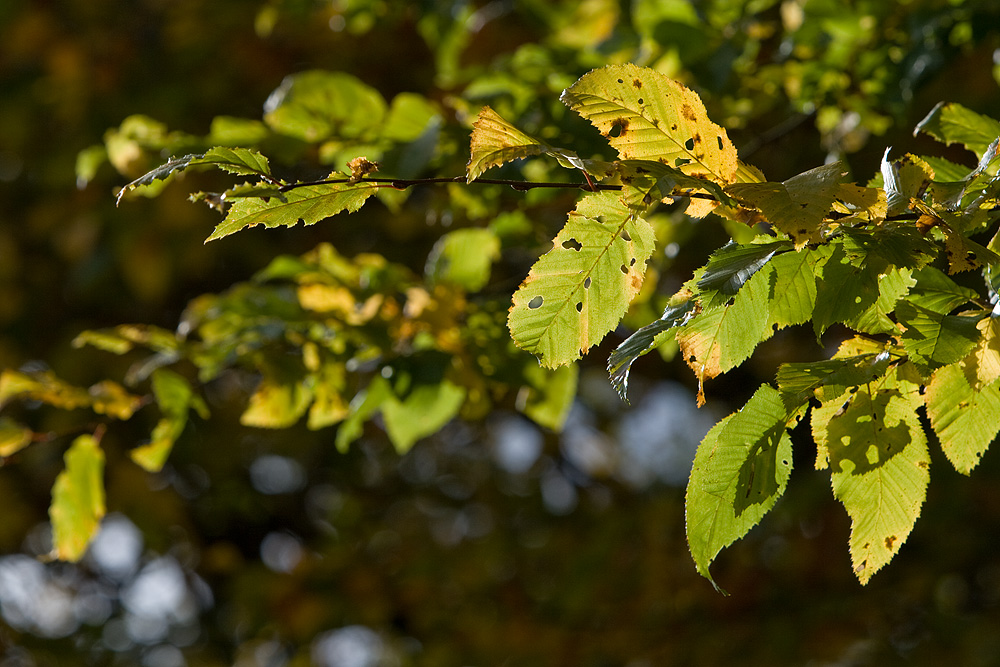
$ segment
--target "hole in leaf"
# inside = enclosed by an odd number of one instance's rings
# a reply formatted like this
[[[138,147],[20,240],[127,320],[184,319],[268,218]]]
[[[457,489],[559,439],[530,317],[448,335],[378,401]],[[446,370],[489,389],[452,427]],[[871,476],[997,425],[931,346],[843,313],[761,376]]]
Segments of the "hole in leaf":
[[[614,121],[608,133],[608,136],[616,138],[622,136],[627,132],[629,124],[627,119],[619,118]]]
[[[585,280],[584,284],[584,288],[588,290],[592,283],[592,281],[591,277],[587,277]]]
[[[542,306],[543,302],[543,296],[537,296],[533,298],[528,302],[528,307],[531,309],[536,309]]]
[[[636,78],[633,81],[633,86],[638,89],[642,89],[642,82],[640,79]]]
[[[632,240],[627,230],[623,230],[621,234],[621,238],[626,241],[630,241]]]
[[[628,267],[625,266],[627,265],[622,264],[620,267],[620,269],[622,273],[627,275],[628,273]]]
[[[624,83],[623,79],[619,78],[618,80],[617,78],[617,82],[621,84],[622,83]]]
[[[685,148],[690,151],[693,150],[695,143],[693,138],[690,138],[685,141]]]
[[[724,149],[724,146],[723,141],[721,136],[717,136],[718,144],[718,146],[720,151]]]
[[[639,103],[637,104],[643,105],[644,103],[644,99],[642,98],[638,98],[637,102]]]
[[[577,312],[582,312],[582,306],[583,306],[582,302],[578,302],[576,305],[576,308]]]
[[[562,243],[562,247],[566,249],[571,249],[579,252],[582,248],[582,244],[574,238],[570,238]]]
[[[690,163],[691,161],[690,159],[684,158],[676,158],[675,161],[675,167],[679,167]]]
[[[632,258],[630,262],[629,266],[634,266],[636,263],[636,258]]]

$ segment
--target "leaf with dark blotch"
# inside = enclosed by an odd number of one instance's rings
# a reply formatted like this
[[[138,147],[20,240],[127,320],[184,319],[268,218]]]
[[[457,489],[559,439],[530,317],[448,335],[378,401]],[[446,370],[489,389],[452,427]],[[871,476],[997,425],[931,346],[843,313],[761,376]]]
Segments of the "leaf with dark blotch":
[[[673,329],[684,324],[694,313],[696,302],[689,298],[666,308],[661,318],[639,329],[616,348],[609,358],[607,367],[611,382],[623,401],[627,402],[628,380],[631,365],[635,360],[644,355],[666,340],[666,334]]]

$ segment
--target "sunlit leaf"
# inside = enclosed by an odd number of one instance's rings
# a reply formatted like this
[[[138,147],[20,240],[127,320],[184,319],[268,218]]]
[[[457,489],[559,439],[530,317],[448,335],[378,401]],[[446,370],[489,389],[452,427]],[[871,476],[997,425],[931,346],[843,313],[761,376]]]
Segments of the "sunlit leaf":
[[[775,253],[789,249],[791,244],[779,240],[778,242],[742,245],[730,242],[714,252],[709,259],[704,272],[695,285],[702,291],[700,297],[705,307],[720,305],[737,293],[750,277],[771,260]]]
[[[148,185],[158,180],[163,180],[177,171],[181,171],[188,167],[191,163],[202,156],[198,154],[190,154],[179,158],[172,158],[165,163],[129,183],[120,189],[117,195],[116,202],[119,205],[125,195],[139,187]]]
[[[993,383],[1000,377],[1000,319],[989,317],[980,321],[977,325],[980,335],[975,347],[969,355],[963,362],[964,371],[968,382],[975,389],[979,389]]]
[[[824,402],[840,397],[850,388],[867,383],[885,374],[891,360],[887,354],[867,354],[857,356],[813,362],[781,364],[777,373],[776,381],[786,403],[790,405],[798,405],[812,397]]]
[[[94,385],[88,389],[72,386],[49,372],[29,374],[7,369],[0,373],[0,407],[15,398],[39,401],[62,409],[69,410],[85,407],[118,419],[128,419],[142,405],[142,399],[129,393],[117,383],[107,380]]]
[[[310,142],[318,142],[330,137],[345,138],[374,138],[380,130],[386,114],[386,101],[377,91],[353,76],[345,73],[314,70],[288,76],[266,101],[264,119],[268,126],[276,132]]]
[[[740,411],[723,419],[711,429],[698,447],[687,488],[686,501],[687,540],[698,572],[715,584],[708,567],[721,549],[741,538],[769,511],[784,492],[792,467],[791,440],[786,430],[792,419],[776,390],[764,384]]]
[[[973,350],[980,337],[977,325],[981,317],[956,315],[956,316],[945,315],[913,304],[907,301],[901,301],[896,308],[896,314],[899,320],[906,328],[901,337],[904,347],[912,360],[921,365],[933,368],[958,362]]]
[[[926,389],[925,396],[927,415],[945,454],[958,472],[968,475],[979,462],[983,454],[1000,431],[1000,391],[996,384],[990,384],[977,391],[970,386],[961,368],[956,363],[936,369]]]
[[[472,182],[488,169],[514,160],[545,153],[545,145],[538,140],[524,133],[509,123],[488,106],[484,106],[474,124],[471,137],[470,158],[466,169],[468,182]]]
[[[6,417],[0,417],[0,457],[7,457],[12,455],[19,451],[31,443],[33,438],[33,434],[32,430]]]
[[[469,292],[476,292],[484,288],[489,281],[491,265],[500,257],[500,240],[492,230],[483,228],[468,228],[454,231],[443,235],[436,243],[428,257],[425,272],[432,281],[454,284]]]
[[[100,522],[106,512],[103,480],[104,456],[97,439],[91,435],[84,435],[77,438],[65,454],[65,468],[57,477],[52,490],[52,501],[49,511],[53,534],[54,554],[58,559],[73,562],[80,561],[99,528]]]
[[[730,304],[710,309],[697,314],[681,327],[677,334],[677,339],[684,360],[694,372],[699,382],[698,402],[701,406],[705,401],[703,386],[704,380],[713,378],[733,368],[746,360],[759,343],[769,338],[772,332],[767,326],[768,316],[768,298],[771,288],[772,271],[766,266],[750,278],[732,299]]]
[[[892,559],[908,536],[920,512],[929,479],[929,459],[925,435],[916,410],[922,402],[917,385],[890,380],[880,385],[866,385],[859,388],[846,405],[833,412],[813,410],[813,430],[823,432],[816,439],[824,444],[829,457],[834,495],[843,503],[852,521],[850,548],[853,568],[861,583],[867,583],[871,576]]]
[[[984,155],[990,145],[1000,134],[1000,121],[977,113],[957,103],[940,103],[915,127],[914,134],[924,132],[947,144],[958,143],[968,148],[978,156]]]
[[[560,100],[594,125],[618,152],[621,159],[634,159],[659,161],[693,176],[702,176],[723,185],[736,180],[738,164],[736,151],[725,130],[711,121],[699,96],[681,84],[651,69],[625,64],[609,66],[587,73],[563,92]]]
[[[348,175],[335,172],[330,175],[330,180],[342,180],[346,182],[330,183],[298,187],[283,193],[283,200],[277,197],[263,198],[241,198],[233,203],[225,219],[215,229],[207,241],[215,240],[249,227],[260,225],[270,228],[281,226],[293,226],[301,222],[309,226],[343,211],[353,212],[359,209],[367,199],[375,193],[379,186],[370,182],[347,183]]]
[[[818,268],[828,258],[830,247],[825,245],[814,249],[807,248],[794,252],[780,253],[769,262],[770,270],[775,274],[769,299],[770,303],[768,328],[782,328],[805,323],[812,317],[817,298],[816,275]]]
[[[915,305],[943,314],[948,314],[957,307],[976,298],[976,292],[968,287],[958,285],[943,272],[932,266],[927,266],[912,275],[916,282],[909,292],[908,300]]]
[[[553,241],[554,247],[537,261],[514,296],[508,322],[511,334],[518,346],[537,355],[543,366],[553,368],[574,361],[617,326],[642,283],[646,262],[655,247],[652,228],[623,205],[615,191],[586,195],[570,215],[567,223]]]
[[[390,396],[381,404],[381,408],[386,430],[398,453],[405,453],[420,439],[436,432],[457,415],[465,397],[465,389],[445,380],[438,384],[419,384],[402,397]]]
[[[264,375],[240,418],[240,424],[262,428],[287,428],[296,423],[306,412],[314,398],[314,392],[311,385],[306,383],[290,374],[271,371]]]

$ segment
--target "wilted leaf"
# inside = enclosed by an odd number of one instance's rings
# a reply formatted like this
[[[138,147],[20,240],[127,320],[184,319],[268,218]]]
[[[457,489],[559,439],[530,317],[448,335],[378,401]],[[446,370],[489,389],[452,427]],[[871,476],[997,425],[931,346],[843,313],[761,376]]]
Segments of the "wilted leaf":
[[[84,435],[77,438],[65,454],[65,469],[57,476],[52,492],[52,501],[49,512],[53,533],[54,553],[58,559],[73,562],[80,560],[97,532],[106,510],[103,483],[104,455],[95,436]]]

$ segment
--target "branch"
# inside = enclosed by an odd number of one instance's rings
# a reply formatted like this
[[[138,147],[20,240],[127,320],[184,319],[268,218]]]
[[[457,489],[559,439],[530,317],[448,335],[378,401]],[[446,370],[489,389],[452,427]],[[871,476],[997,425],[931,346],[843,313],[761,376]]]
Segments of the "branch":
[[[279,188],[279,192],[286,192],[300,187],[331,184],[364,182],[380,184],[400,190],[417,185],[447,183],[466,183],[466,177],[462,176],[455,177],[444,177],[412,179],[365,178],[353,180],[349,178],[321,180],[288,184]],[[607,190],[621,190],[622,186],[618,185],[596,184],[589,183],[539,182],[523,181],[500,179],[486,179],[478,178],[472,183],[507,185],[518,191],[525,191],[536,188],[553,188],[580,189],[593,192]]]

